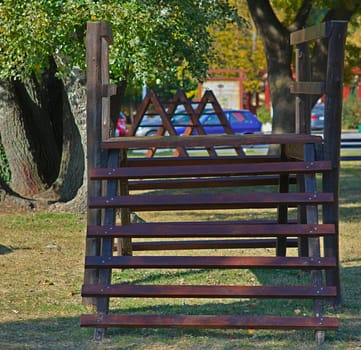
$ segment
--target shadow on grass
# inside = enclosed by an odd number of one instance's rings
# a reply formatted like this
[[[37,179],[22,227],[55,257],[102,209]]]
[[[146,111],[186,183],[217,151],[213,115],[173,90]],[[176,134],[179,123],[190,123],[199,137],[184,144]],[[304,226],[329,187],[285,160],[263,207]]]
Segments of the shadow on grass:
[[[156,349],[157,345],[162,349],[170,348],[175,349],[280,349],[315,349],[313,331],[288,331],[258,330],[254,333],[246,330],[178,329],[127,329],[113,328],[108,330],[108,336],[101,345],[92,340],[93,330],[79,327],[79,320],[80,314],[85,311],[79,306],[79,317],[65,317],[23,320],[8,322],[0,322],[0,349],[14,350],[21,349],[59,350],[120,349]],[[295,309],[301,308],[302,312],[312,312],[312,307],[308,301],[292,300],[275,300],[265,299],[258,301],[246,299],[242,300],[237,299],[222,303],[217,300],[207,302],[202,304],[197,301],[177,299],[173,304],[158,303],[158,299],[151,300],[151,305],[137,304],[136,299],[131,299],[128,307],[122,306],[122,301],[115,307],[113,312],[121,313],[174,314],[214,314],[247,315],[278,314],[293,315]],[[328,310],[328,314],[336,314],[340,319],[340,329],[336,331],[326,331],[326,345],[320,349],[342,348],[347,349],[354,348],[354,344],[361,342],[360,290],[359,285],[355,281],[361,280],[361,266],[343,267],[342,274],[344,297],[344,303],[339,311]],[[265,284],[272,282],[276,282],[281,279],[283,271],[275,272],[262,271],[251,271]],[[296,274],[292,271],[291,275],[282,276],[288,280],[293,279],[308,279],[307,273]],[[182,343],[182,347],[177,347],[178,343]]]
[[[6,246],[0,244],[0,255],[8,254],[12,252],[14,250]]]
[[[29,349],[49,350],[53,349],[60,350],[86,350],[91,349],[90,345],[92,341],[92,331],[79,328],[79,317],[66,317],[62,318],[55,318],[33,319],[20,321],[6,322],[0,322],[0,330],[1,334],[0,343],[0,349],[8,350]]]

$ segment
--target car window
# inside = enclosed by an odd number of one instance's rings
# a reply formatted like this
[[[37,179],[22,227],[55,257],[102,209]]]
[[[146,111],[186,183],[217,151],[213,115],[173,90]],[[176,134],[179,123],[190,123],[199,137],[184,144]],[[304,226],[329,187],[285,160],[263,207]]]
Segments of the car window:
[[[172,116],[171,123],[175,125],[188,125],[190,121],[190,116],[188,115],[177,115],[173,117]]]
[[[242,122],[246,121],[244,115],[240,112],[233,112],[231,113],[231,117],[230,121],[233,122]]]
[[[211,114],[201,118],[203,119],[201,120],[202,124],[207,125],[219,125],[221,124],[218,116],[214,114]]]

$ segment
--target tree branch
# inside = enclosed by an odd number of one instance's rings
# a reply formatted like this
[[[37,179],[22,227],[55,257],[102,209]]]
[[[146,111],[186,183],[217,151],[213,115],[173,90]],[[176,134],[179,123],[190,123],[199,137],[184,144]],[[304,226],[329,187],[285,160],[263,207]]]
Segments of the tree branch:
[[[304,27],[307,19],[309,15],[312,8],[312,1],[308,0],[304,0],[296,15],[294,22],[288,28],[290,32],[298,30]]]

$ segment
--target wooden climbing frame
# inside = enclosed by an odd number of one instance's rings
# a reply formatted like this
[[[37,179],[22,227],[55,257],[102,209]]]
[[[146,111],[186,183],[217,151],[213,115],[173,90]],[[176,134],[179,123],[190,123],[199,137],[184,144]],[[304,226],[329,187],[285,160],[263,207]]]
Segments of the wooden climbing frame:
[[[238,135],[203,135],[196,116],[201,110],[190,110],[193,126],[200,130],[199,135],[176,136],[169,120],[178,103],[190,108],[182,95],[177,95],[174,103],[167,112],[153,93],[147,96],[137,114],[142,115],[151,102],[155,104],[164,124],[156,137],[110,137],[109,99],[114,88],[109,84],[107,53],[112,34],[106,23],[89,23],[87,30],[88,136],[88,221],[84,284],[81,292],[85,300],[96,305],[96,313],[81,316],[81,326],[95,328],[95,338],[101,339],[108,327],[169,327],[192,328],[315,329],[318,344],[323,341],[324,330],[338,328],[338,318],[324,316],[324,301],[340,304],[340,292],[338,241],[338,182],[342,92],[343,62],[346,23],[335,20],[291,34],[291,43],[297,46],[297,79],[290,89],[297,95],[296,110],[297,130],[296,134]],[[313,316],[290,316],[280,310],[276,315],[222,314],[181,314],[166,315],[159,313],[117,313],[109,307],[110,298],[206,298],[213,299],[246,298],[309,299],[313,301]],[[132,284],[112,281],[113,271],[129,269],[252,269],[289,270],[309,271],[301,285],[238,285],[236,279],[232,285],[217,284],[188,285],[184,284]],[[328,41],[328,63],[325,81],[307,83],[309,68],[306,43],[321,38]],[[324,138],[310,134],[308,125],[310,102],[308,95],[325,94],[325,129]],[[162,218],[163,211],[191,211],[197,213],[215,209],[224,211],[222,219],[179,222],[165,222]],[[268,219],[227,219],[227,212],[234,209],[245,211],[261,208],[273,208]],[[282,153],[278,156],[254,156],[244,154],[243,147],[257,145],[279,145]],[[130,150],[174,149],[179,151],[175,157],[130,157]],[[152,222],[132,222],[131,213],[149,212],[154,212]],[[230,156],[217,155],[217,147],[229,147],[243,151]],[[191,155],[188,150],[195,147],[206,149],[205,156]],[[201,254],[202,249],[217,249],[218,255]],[[248,251],[265,247],[274,249],[271,254],[261,250]],[[118,252],[114,251],[114,239],[120,240]],[[296,218],[290,215],[290,210],[297,210]],[[180,250],[187,252],[181,255],[170,252]],[[289,254],[290,248],[298,248],[295,254]],[[165,129],[171,131],[169,136],[162,136]],[[317,183],[316,175],[322,177],[321,184]]]

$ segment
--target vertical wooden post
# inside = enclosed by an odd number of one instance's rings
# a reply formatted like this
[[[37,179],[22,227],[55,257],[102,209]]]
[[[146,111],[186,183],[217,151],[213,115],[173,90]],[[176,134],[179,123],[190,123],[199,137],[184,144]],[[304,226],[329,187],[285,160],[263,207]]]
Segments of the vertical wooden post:
[[[326,81],[331,83],[326,85],[325,110],[325,114],[324,139],[324,158],[332,161],[332,171],[325,174],[323,178],[324,191],[334,192],[335,204],[325,206],[323,213],[323,218],[325,223],[334,223],[336,230],[335,238],[325,238],[325,256],[332,256],[336,257],[338,266],[335,271],[329,271],[326,273],[328,285],[336,285],[338,290],[335,306],[338,306],[341,302],[341,292],[339,272],[339,215],[338,211],[339,189],[340,143],[341,145],[341,128],[343,79],[344,63],[344,50],[347,28],[347,21],[332,21],[330,30],[331,34],[329,39],[328,50],[328,61]]]
[[[97,167],[106,166],[106,158],[105,151],[100,150],[100,143],[102,139],[102,119],[103,105],[102,97],[103,93],[102,68],[102,63],[104,63],[104,57],[102,60],[102,44],[103,38],[108,38],[108,43],[111,42],[111,32],[106,23],[96,22],[87,23],[86,46],[87,82],[87,170],[88,174],[87,178],[88,196],[99,196],[102,192],[102,184],[98,181],[89,181],[89,170]],[[88,239],[86,241],[86,255],[89,256],[99,255],[100,251],[100,243],[98,239]],[[100,225],[102,218],[101,210],[88,210],[87,225]],[[85,270],[84,281],[85,284],[96,284],[98,280],[98,274],[96,270],[92,269]],[[95,305],[95,298],[85,298],[83,303]]]
[[[310,134],[311,132],[310,120],[311,104],[311,99],[309,94],[297,94],[295,102],[295,132],[299,134]],[[308,42],[304,42],[297,45],[296,52],[296,81],[310,81],[311,74]],[[298,239],[298,248],[300,256],[308,256],[308,240],[302,237]],[[304,206],[300,206],[298,209],[298,222],[302,223],[306,222],[306,212]],[[304,176],[300,174],[301,175],[297,175],[297,191],[304,192]]]
[[[295,117],[295,129],[296,133],[306,134],[310,133],[310,119],[311,103],[310,95],[306,94],[299,94],[296,96]],[[306,42],[297,45],[296,54],[296,81],[310,81],[310,67],[308,47],[308,43]]]

